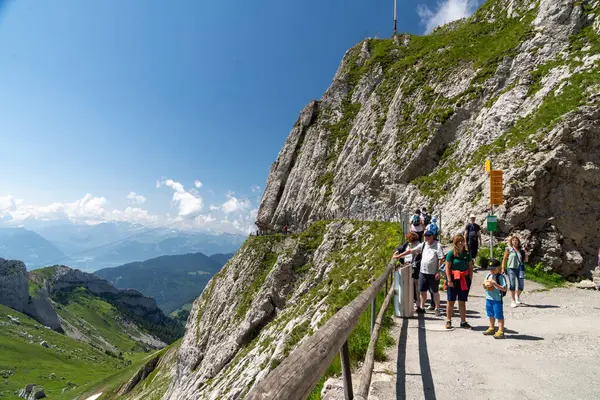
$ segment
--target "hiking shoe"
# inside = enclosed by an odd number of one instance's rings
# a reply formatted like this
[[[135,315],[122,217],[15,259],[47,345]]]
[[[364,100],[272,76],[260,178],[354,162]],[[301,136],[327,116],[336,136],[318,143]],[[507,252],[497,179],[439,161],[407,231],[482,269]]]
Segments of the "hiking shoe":
[[[486,336],[490,335],[494,335],[496,333],[495,328],[488,328],[487,330],[483,332],[483,335],[487,335]]]
[[[499,331],[497,332],[493,335],[494,339],[504,339],[505,337],[504,333],[503,331]]]
[[[436,317],[440,317],[442,314],[442,313],[441,309],[437,308],[439,309],[435,309],[435,315]]]
[[[511,301],[511,308],[515,308],[519,305],[515,302],[517,301]]]
[[[448,329],[452,329],[452,325],[451,321],[446,321],[445,328]]]
[[[425,314],[425,309],[419,308],[417,308],[416,311],[417,314]]]
[[[432,305],[429,305],[427,308],[427,310],[433,310],[436,308]]]
[[[516,301],[517,305],[520,305],[521,304],[520,297],[518,294],[516,297]]]
[[[464,329],[472,329],[471,325],[467,322],[465,321],[460,323],[460,327]]]

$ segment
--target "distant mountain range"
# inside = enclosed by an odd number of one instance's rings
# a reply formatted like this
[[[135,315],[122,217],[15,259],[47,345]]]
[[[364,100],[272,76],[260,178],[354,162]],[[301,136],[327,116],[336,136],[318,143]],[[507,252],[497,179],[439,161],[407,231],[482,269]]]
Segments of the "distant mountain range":
[[[21,228],[0,228],[0,257],[7,259],[17,259],[22,260],[27,266],[41,266],[45,263],[55,262],[67,256],[53,244],[37,233]],[[64,259],[63,263],[67,264],[69,260]]]
[[[112,268],[100,269],[95,274],[107,280],[119,289],[133,288],[148,296],[153,297],[166,315],[186,304],[193,302],[201,293],[208,282],[221,268],[231,258],[232,254],[216,254],[210,257],[202,253],[194,253],[185,255],[163,256],[141,262],[135,262]]]
[[[59,222],[29,221],[21,228],[0,228],[0,257],[22,259],[30,269],[55,264],[59,259],[61,264],[66,264],[84,271],[91,271],[149,259],[166,255],[178,255],[199,252],[206,254],[222,253],[227,254],[237,251],[246,238],[242,235],[216,233],[186,232],[171,228],[149,229],[141,225],[122,222],[105,222],[92,225],[71,223],[67,221]],[[68,260],[65,255],[71,256]]]

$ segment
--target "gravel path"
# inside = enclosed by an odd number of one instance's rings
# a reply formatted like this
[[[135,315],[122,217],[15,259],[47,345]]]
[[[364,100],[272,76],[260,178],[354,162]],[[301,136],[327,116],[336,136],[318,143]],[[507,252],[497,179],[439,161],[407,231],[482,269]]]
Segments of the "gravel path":
[[[497,399],[501,398],[520,399],[600,399],[600,358],[597,353],[597,345],[600,338],[600,291],[565,288],[543,291],[540,285],[527,281],[522,299],[525,304],[515,309],[510,308],[510,293],[505,299],[506,339],[498,340],[481,335],[488,325],[485,309],[485,295],[481,284],[487,275],[487,271],[475,273],[473,287],[467,308],[468,319],[474,330],[455,328],[449,331],[444,328],[445,317],[437,318],[430,312],[423,317],[410,319],[396,319],[392,333],[399,343],[388,351],[388,361],[376,363],[369,398],[374,400],[421,399]],[[327,382],[331,388],[324,399],[344,399],[339,380]],[[359,376],[354,374],[353,386],[357,387]],[[456,312],[453,325],[458,326],[459,320]]]

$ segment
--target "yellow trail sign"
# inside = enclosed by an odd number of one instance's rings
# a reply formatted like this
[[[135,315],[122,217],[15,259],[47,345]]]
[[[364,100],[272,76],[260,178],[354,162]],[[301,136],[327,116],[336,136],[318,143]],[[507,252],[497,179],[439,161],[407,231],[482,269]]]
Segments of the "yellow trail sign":
[[[490,205],[499,205],[503,204],[503,172],[500,170],[494,170],[490,172]]]
[[[491,171],[491,160],[489,159],[485,161],[485,171],[486,173],[490,173]]]

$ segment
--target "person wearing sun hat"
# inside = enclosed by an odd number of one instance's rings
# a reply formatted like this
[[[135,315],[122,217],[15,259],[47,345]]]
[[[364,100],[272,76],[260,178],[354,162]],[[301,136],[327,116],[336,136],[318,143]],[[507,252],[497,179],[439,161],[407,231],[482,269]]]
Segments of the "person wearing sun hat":
[[[504,325],[503,302],[502,300],[507,291],[507,281],[504,275],[500,273],[501,262],[495,259],[491,259],[489,262],[489,273],[483,285],[486,290],[486,312],[489,319],[489,327],[483,334],[487,336],[492,335],[496,339],[504,339]],[[498,321],[498,331],[495,330],[495,322]]]

